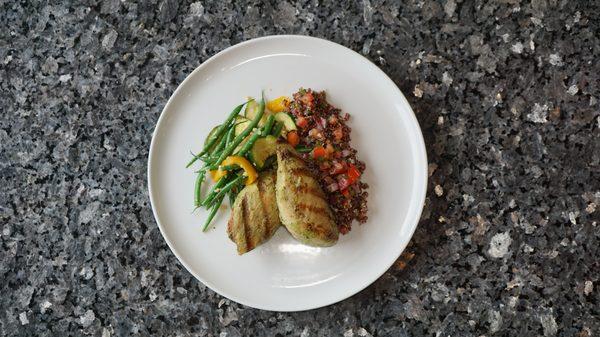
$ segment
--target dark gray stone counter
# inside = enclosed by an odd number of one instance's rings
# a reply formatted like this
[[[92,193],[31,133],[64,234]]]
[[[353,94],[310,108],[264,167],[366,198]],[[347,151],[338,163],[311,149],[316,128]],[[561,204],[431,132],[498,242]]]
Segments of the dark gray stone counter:
[[[139,2],[108,0],[103,2],[86,1],[80,6],[34,2],[0,2],[0,330],[0,335],[43,336],[78,335],[109,336],[141,335],[238,337],[243,336],[600,336],[600,7],[598,2],[556,0],[440,1],[301,1],[294,3],[149,1]],[[151,134],[161,110],[174,89],[200,63],[226,47],[254,37],[283,33],[312,35],[329,39],[362,53],[388,73],[406,95],[415,110],[425,136],[430,164],[430,183],[426,207],[412,243],[394,267],[367,289],[343,302],[311,312],[275,313],[249,309],[214,294],[185,271],[162,239],[151,212],[146,187],[146,160]]]

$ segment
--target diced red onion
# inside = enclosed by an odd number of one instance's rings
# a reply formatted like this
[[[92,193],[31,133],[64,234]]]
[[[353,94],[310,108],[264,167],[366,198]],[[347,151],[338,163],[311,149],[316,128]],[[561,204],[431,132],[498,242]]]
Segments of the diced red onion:
[[[347,157],[351,155],[353,153],[350,150],[346,149],[345,149],[341,151],[341,156],[343,157]]]
[[[345,175],[338,175],[337,177],[337,181],[339,189],[342,190],[346,189],[350,184],[349,185],[349,181]]]
[[[345,163],[340,163],[339,161],[335,160],[332,163],[332,169],[330,170],[330,174],[333,175],[341,173],[345,171],[346,170]]]
[[[332,183],[327,186],[327,190],[330,192],[334,192],[338,190],[339,188],[338,184],[334,182],[335,183]]]
[[[316,120],[318,121],[318,125],[323,129],[325,129],[327,126],[327,122],[325,118],[321,117],[320,117]]]

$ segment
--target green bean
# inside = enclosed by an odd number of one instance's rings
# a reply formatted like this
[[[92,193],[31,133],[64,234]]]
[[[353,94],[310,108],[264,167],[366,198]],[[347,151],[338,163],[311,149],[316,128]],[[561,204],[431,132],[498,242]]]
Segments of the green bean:
[[[307,147],[300,146],[295,148],[296,151],[302,153],[307,153],[312,151],[312,149]]]
[[[201,205],[201,189],[205,176],[206,172],[205,170],[201,170],[198,175],[195,185],[195,194],[194,203],[196,207],[202,206]]]
[[[279,122],[278,121],[275,125],[271,134],[276,137],[279,137],[283,128],[283,124]]]
[[[209,166],[208,165],[208,170],[216,170],[220,168],[221,169],[225,171],[231,171],[236,170],[241,168],[239,166],[235,164],[222,166],[218,166],[214,164],[213,164]]]
[[[235,170],[241,168],[237,165],[224,165],[226,166],[222,166],[221,169],[225,171],[230,171]]]
[[[255,132],[248,140],[240,150],[237,155],[241,156],[245,156],[247,152],[251,149],[253,145],[260,136],[261,136],[261,132],[259,131],[257,132]]]
[[[212,138],[212,137],[219,128],[222,125],[220,124],[213,127],[213,128],[208,134],[205,139],[203,143],[203,147],[208,144],[209,139]],[[212,144],[214,145],[210,148],[215,148],[213,147],[217,144]]]
[[[255,117],[251,121],[244,131],[235,137],[235,138],[229,146],[225,148],[219,157],[213,165],[219,166],[222,161],[232,153],[235,149],[250,133],[254,129],[261,119],[264,113],[265,105],[264,94],[263,92],[263,97],[259,105],[259,108]]]
[[[227,147],[233,140],[235,136],[235,129],[236,125],[234,125],[229,131],[227,134],[227,139],[225,147]]]
[[[237,196],[243,187],[244,184],[243,181],[239,181],[229,192],[228,194],[229,198],[230,206],[233,207],[235,200]]]
[[[220,153],[225,147],[227,140],[227,136],[225,135],[223,135],[220,140],[216,147],[210,152],[210,156],[215,156],[215,154]]]
[[[268,118],[262,131],[262,136],[266,136],[270,134],[271,130],[272,130],[275,119],[274,120],[274,115],[270,114]]]
[[[242,108],[247,102],[245,102],[235,107],[226,120],[215,132],[207,141],[204,147],[199,154],[194,157],[186,166],[187,167],[191,166],[199,157],[207,153],[213,145],[223,134],[227,130],[234,118],[238,115]]]
[[[221,197],[212,207],[203,228],[203,232],[207,230],[210,223],[213,219],[220,207],[223,199],[223,197]]]
[[[212,199],[217,192],[215,191],[220,188],[227,183],[227,176],[226,176],[224,177],[223,177],[214,185],[213,186],[204,199],[201,204],[204,205],[205,205],[207,200],[210,198]]]
[[[237,193],[236,194],[233,188],[232,190],[230,190],[228,194],[229,202],[230,205],[233,209],[233,207]]]
[[[247,102],[241,104],[234,108],[225,121],[215,132],[214,136],[209,139],[206,145],[200,153],[200,155],[207,153],[209,149],[217,140],[217,139],[221,137],[230,126],[231,123],[234,119],[240,112],[243,107]]]
[[[207,156],[202,160],[207,164],[212,165],[212,164],[218,157],[222,151],[218,153],[217,154],[216,152],[214,156]],[[209,169],[212,170],[216,169],[211,166]]]
[[[205,160],[210,156],[205,155],[201,156],[195,155],[191,150],[190,153],[192,156],[193,157],[199,157],[196,159],[199,159],[203,161],[207,161]],[[186,166],[187,168],[187,165]]]
[[[230,191],[229,189],[229,204],[232,208],[235,202],[235,198],[237,198],[237,196],[244,187],[244,182],[240,180],[235,185]]]
[[[221,137],[218,144],[213,144],[213,147],[211,147],[211,151],[212,152],[201,155],[200,154],[196,155],[195,156],[192,152],[193,157],[190,161],[186,166],[186,168],[187,168],[192,165],[195,161],[199,159],[205,162],[205,163],[209,162],[215,159],[212,157],[218,157],[216,156],[217,155],[213,156],[210,154],[212,153],[219,154],[222,150],[223,146],[220,144],[223,144],[226,139],[225,138],[227,137]],[[217,148],[222,147],[219,149]]]
[[[233,180],[228,183],[222,188],[220,190],[218,193],[217,192],[211,200],[207,199],[205,205],[209,205],[213,202],[211,201],[216,201],[223,198],[238,182],[242,181],[245,177],[241,175],[239,175]]]
[[[234,131],[234,130],[233,126],[228,132],[228,134],[223,136],[220,141],[214,149],[209,154],[202,157],[200,159],[206,163],[211,163],[215,161],[218,158],[222,151],[227,145],[228,137],[230,133]]]

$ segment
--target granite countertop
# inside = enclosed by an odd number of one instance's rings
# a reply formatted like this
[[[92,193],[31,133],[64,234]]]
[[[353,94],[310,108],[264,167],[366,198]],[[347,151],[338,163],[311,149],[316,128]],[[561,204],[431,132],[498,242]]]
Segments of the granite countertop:
[[[600,336],[600,7],[598,2],[556,0],[440,1],[339,1],[207,2],[146,1],[136,4],[119,0],[89,1],[84,6],[48,5],[42,1],[0,3],[0,295],[0,335],[42,336],[73,335],[114,336],[130,335],[181,336],[569,336]],[[219,296],[194,279],[170,252],[153,219],[146,188],[146,162],[151,134],[163,106],[178,84],[199,64],[222,49],[253,37],[287,33],[323,37],[358,51],[381,67],[399,86],[412,104],[423,130],[428,149],[430,182],[422,220],[408,249],[388,272],[364,291],[340,303],[314,311],[294,313],[274,313],[244,307]]]

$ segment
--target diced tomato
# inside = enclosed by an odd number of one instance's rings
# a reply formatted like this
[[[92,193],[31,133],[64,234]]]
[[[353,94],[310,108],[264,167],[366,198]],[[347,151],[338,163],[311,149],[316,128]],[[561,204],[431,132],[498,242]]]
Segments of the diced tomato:
[[[345,189],[343,189],[340,191],[342,195],[343,195],[347,198],[350,197],[350,194],[347,188]]]
[[[313,149],[313,158],[318,159],[316,158],[326,157],[327,155],[326,149],[321,146],[318,146]]]
[[[287,135],[287,141],[292,147],[296,147],[299,144],[300,140],[298,135],[296,131],[289,131]]]
[[[336,176],[338,184],[340,190],[346,190],[350,185],[350,183],[347,176],[344,174],[340,174]]]
[[[350,184],[352,184],[357,181],[360,178],[361,174],[359,170],[353,164],[349,164],[348,167],[347,173]]]
[[[308,125],[308,121],[305,117],[301,116],[300,116],[296,118],[296,125],[301,128],[306,128]]]
[[[342,127],[338,127],[333,131],[333,135],[336,141],[341,141],[344,135]]]

